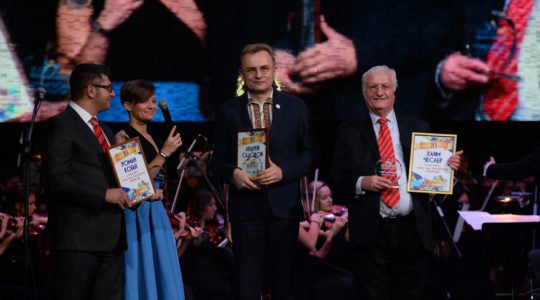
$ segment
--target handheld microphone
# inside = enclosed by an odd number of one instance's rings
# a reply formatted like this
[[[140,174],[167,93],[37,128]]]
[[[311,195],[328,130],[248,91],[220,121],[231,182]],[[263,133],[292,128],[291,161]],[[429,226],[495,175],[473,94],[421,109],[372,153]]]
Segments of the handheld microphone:
[[[45,100],[46,90],[42,87],[37,87],[35,91],[35,95],[34,104],[36,105]]]
[[[162,112],[165,122],[172,125],[172,120],[168,106],[167,101],[163,99],[161,99],[158,103],[158,105],[160,108]]]

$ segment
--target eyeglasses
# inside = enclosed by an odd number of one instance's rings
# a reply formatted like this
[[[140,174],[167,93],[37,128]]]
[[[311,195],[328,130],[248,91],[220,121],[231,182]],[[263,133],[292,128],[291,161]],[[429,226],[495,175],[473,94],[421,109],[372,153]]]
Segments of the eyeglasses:
[[[271,71],[273,68],[273,67],[265,65],[257,69],[256,67],[249,67],[244,69],[244,73],[245,73],[247,77],[255,77],[257,73],[257,71],[261,73],[264,76],[268,75]]]
[[[112,84],[107,85],[91,84],[91,85],[95,87],[100,88],[106,89],[109,93],[113,91],[113,89]]]
[[[380,87],[384,92],[388,91],[393,88],[393,85],[383,84],[373,84],[375,85],[371,85],[367,86],[367,90],[372,93],[377,92],[379,89]]]

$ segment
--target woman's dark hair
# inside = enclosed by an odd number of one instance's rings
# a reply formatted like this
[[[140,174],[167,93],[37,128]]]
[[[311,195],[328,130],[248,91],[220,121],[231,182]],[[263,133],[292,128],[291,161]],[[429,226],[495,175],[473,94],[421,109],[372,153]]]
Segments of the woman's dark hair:
[[[155,87],[153,83],[141,79],[138,79],[125,82],[121,88],[120,93],[120,101],[123,105],[125,102],[129,102],[135,104],[147,101],[155,92]]]
[[[212,193],[209,190],[201,189],[194,193],[189,202],[187,208],[186,214],[191,218],[193,218],[199,221],[202,219],[202,216],[206,207],[210,204],[213,197]]]

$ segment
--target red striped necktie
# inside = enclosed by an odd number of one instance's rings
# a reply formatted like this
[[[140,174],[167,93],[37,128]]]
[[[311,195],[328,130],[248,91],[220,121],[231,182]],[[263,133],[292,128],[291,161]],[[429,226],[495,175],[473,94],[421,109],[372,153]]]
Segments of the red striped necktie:
[[[517,60],[520,46],[524,36],[530,13],[534,4],[533,0],[511,0],[505,16],[501,14],[498,25],[496,38],[488,54],[487,63],[494,72],[495,77],[490,82],[490,86],[484,90],[484,109],[486,113],[492,121],[506,121],[512,114],[518,105],[518,84],[517,80],[513,78],[509,78],[508,74],[516,74],[518,70],[517,65]]]
[[[98,141],[101,146],[103,152],[107,152],[106,151],[108,147],[109,146],[104,134],[103,133],[98,121],[96,117],[92,117],[90,121],[91,125],[92,123],[94,133]]]
[[[394,175],[382,174],[382,176],[387,178],[392,181],[397,180],[394,150],[391,136],[390,131],[388,127],[386,118],[379,118],[380,128],[378,140],[378,145],[382,163],[385,164],[385,160],[393,162],[391,167],[386,169],[387,172]],[[400,198],[399,192],[399,188],[389,188],[381,191],[381,201],[391,208],[396,205]]]

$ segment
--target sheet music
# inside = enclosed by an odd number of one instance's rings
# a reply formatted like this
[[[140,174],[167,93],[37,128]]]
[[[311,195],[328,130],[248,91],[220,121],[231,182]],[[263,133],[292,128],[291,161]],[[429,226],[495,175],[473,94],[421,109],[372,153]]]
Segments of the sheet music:
[[[540,216],[536,215],[527,215],[505,214],[490,214],[486,212],[478,211],[458,211],[461,217],[475,230],[481,230],[484,223],[527,223],[540,222]]]

